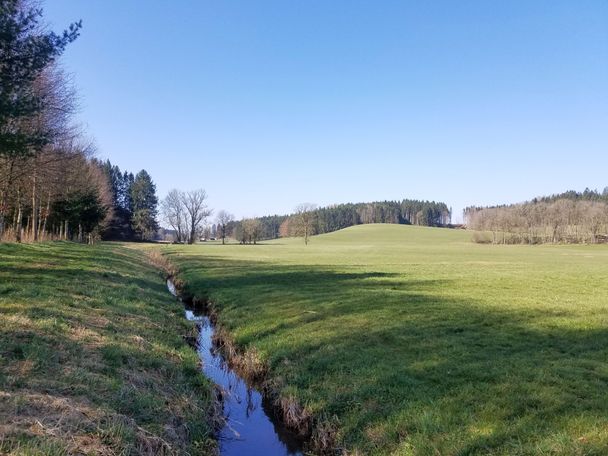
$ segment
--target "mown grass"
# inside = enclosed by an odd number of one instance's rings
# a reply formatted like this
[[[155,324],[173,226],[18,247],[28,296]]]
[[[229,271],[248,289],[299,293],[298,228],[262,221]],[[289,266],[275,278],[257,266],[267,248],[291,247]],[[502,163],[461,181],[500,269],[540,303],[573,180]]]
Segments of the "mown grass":
[[[179,267],[191,293],[211,298],[220,310],[220,322],[228,328],[241,346],[257,349],[283,387],[283,395],[295,397],[315,414],[332,421],[339,430],[339,443],[362,454],[387,455],[608,455],[608,246],[483,246],[470,242],[470,234],[463,231],[390,225],[365,225],[313,238],[307,247],[301,239],[283,239],[255,246],[225,245],[169,246],[161,248]]]
[[[86,246],[68,243],[46,243],[35,245],[0,245],[0,454],[122,454],[211,454],[214,444],[209,423],[211,404],[210,386],[200,372],[196,353],[185,344],[181,336],[194,330],[183,317],[183,310],[169,295],[157,270],[150,266],[141,252],[113,244]]]

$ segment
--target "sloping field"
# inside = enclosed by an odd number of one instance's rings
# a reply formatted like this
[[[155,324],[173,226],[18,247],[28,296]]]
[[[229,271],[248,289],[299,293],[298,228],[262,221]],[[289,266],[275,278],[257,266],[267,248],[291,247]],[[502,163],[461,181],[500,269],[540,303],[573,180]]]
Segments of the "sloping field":
[[[0,454],[45,455],[213,454],[214,443],[209,425],[210,385],[198,370],[198,356],[183,341],[181,335],[190,333],[194,329],[183,317],[183,308],[170,297],[157,270],[147,264],[143,253],[113,244],[86,246],[68,243],[49,243],[33,245],[0,245]]]
[[[332,422],[339,430],[339,443],[365,454],[399,455],[514,454],[546,455],[608,454],[608,248],[604,246],[495,246],[471,244],[468,232],[452,230],[393,225],[364,225],[313,238],[307,247],[301,239],[283,239],[254,246],[228,245],[167,246],[162,248],[181,269],[181,276],[194,294],[210,297],[220,309],[220,322],[229,328],[240,346],[257,349],[268,363],[273,376],[283,385],[283,395],[295,397],[315,414]]]

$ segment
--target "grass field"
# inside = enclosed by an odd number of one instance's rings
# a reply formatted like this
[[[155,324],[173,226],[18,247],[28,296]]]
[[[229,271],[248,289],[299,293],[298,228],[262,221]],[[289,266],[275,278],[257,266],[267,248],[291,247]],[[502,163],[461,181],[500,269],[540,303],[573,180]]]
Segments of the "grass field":
[[[295,397],[315,414],[330,420],[338,427],[340,443],[363,454],[394,455],[466,455],[470,454],[531,455],[607,455],[608,445],[608,246],[497,246],[473,244],[465,231],[392,225],[364,225],[313,238],[307,247],[301,239],[283,239],[254,246],[228,245],[167,246],[162,248],[181,269],[181,276],[194,294],[210,297],[220,309],[220,322],[229,328],[239,345],[257,349],[283,387],[283,395]]]
[[[183,308],[170,297],[157,270],[148,265],[141,252],[111,244],[88,246],[66,243],[48,243],[35,245],[0,245],[0,454],[38,455],[92,454],[96,455],[175,454],[188,451],[192,454],[207,454],[214,445],[209,427],[210,386],[199,371],[197,354],[184,343],[181,336],[194,330],[183,318]]]

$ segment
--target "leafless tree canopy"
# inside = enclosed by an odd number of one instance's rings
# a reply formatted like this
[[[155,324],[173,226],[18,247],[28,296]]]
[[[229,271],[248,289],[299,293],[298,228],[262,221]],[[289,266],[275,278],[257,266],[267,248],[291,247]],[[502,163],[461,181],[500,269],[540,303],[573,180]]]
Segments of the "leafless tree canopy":
[[[525,203],[501,207],[485,208],[469,208],[465,213],[465,222],[468,228],[482,232],[489,234],[476,233],[474,240],[478,242],[509,243],[594,243],[608,241],[608,204],[602,201],[559,199],[554,201]]]
[[[206,205],[207,195],[203,189],[199,189],[185,192],[180,190],[172,189],[161,204],[161,213],[163,220],[171,226],[177,233],[177,242],[183,242],[194,243],[207,218],[212,214],[212,210]]]
[[[187,242],[187,236],[188,230],[186,210],[183,204],[183,193],[176,189],[172,189],[161,203],[161,216],[166,223],[176,232],[176,242]]]
[[[234,220],[234,216],[230,213],[224,210],[220,210],[217,215],[216,220],[218,233],[222,240],[222,244],[225,244],[225,238],[229,235],[228,230],[229,226]]]
[[[306,245],[308,244],[309,238],[313,233],[315,222],[315,213],[316,205],[309,203],[303,203],[296,206],[294,216],[293,216],[295,235],[303,237]]]
[[[198,189],[183,193],[182,198],[183,204],[186,211],[190,230],[188,242],[192,244],[196,239],[196,235],[206,219],[208,217],[212,214],[212,210],[209,209],[205,203],[207,198],[206,192],[202,189]]]

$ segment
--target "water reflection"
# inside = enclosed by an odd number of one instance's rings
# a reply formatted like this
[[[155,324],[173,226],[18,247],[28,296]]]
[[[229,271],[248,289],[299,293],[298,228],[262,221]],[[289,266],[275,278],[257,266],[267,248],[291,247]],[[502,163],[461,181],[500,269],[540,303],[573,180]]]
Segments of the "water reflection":
[[[226,420],[226,424],[219,433],[220,452],[222,456],[277,456],[302,455],[302,441],[274,418],[272,407],[265,402],[260,392],[250,386],[231,369],[213,345],[214,326],[206,315],[186,304],[185,316],[188,320],[198,322],[199,329],[198,344],[198,353],[202,361],[204,374],[222,389],[224,413]],[[175,286],[168,280],[167,285],[171,294],[176,295]]]

